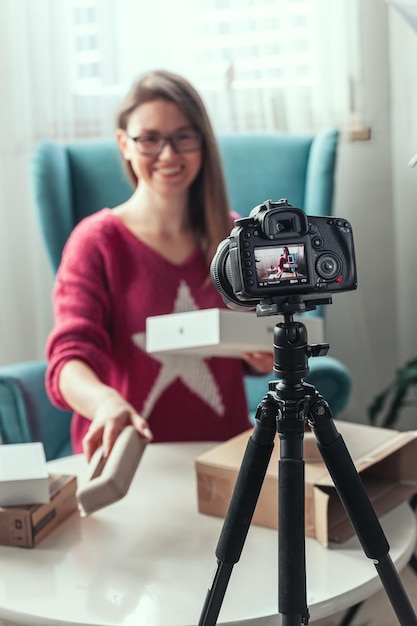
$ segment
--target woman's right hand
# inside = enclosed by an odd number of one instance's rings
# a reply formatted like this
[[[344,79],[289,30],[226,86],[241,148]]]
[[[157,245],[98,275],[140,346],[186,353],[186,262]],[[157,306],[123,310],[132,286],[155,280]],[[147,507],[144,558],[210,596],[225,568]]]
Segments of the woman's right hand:
[[[91,421],[91,425],[82,442],[83,450],[89,462],[96,449],[103,445],[104,456],[108,456],[120,432],[128,425],[133,425],[140,435],[150,442],[153,437],[146,420],[139,415],[132,405],[127,402],[115,389],[101,382],[93,370],[81,360],[74,359],[67,362],[63,367],[60,373],[59,384],[61,393],[64,399],[72,409]]]
[[[104,457],[108,456],[118,436],[127,425],[133,425],[140,435],[151,442],[153,437],[146,420],[141,417],[135,410],[119,393],[110,388],[102,402],[97,409],[92,419],[91,425],[82,442],[83,450],[89,462],[96,449],[102,445],[103,447]]]

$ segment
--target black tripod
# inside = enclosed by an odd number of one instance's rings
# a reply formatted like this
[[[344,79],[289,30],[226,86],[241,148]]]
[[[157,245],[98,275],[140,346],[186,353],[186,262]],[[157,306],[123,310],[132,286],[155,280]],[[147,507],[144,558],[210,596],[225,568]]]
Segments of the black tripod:
[[[306,419],[316,438],[319,450],[366,555],[374,564],[400,624],[404,626],[417,626],[417,619],[389,554],[389,545],[353,462],[341,436],[335,427],[328,404],[312,385],[302,382],[308,372],[308,357],[327,354],[328,344],[308,345],[306,327],[301,323],[293,320],[293,311],[274,310],[284,315],[284,322],[276,324],[274,332],[274,372],[279,381],[270,381],[268,392],[259,405],[256,414],[256,425],[248,443],[216,550],[217,566],[212,585],[208,591],[198,626],[215,626],[234,564],[239,560],[271,456],[276,432],[280,439],[279,484],[279,542],[279,582],[278,607],[283,626],[299,626],[309,621],[306,593],[304,474],[303,443]],[[272,314],[258,305],[258,315]]]

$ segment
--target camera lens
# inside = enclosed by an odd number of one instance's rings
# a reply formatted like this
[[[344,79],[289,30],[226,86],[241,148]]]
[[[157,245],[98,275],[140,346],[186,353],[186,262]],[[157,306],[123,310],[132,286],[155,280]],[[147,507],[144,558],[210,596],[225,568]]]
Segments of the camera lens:
[[[329,281],[334,279],[340,274],[341,268],[341,264],[339,259],[334,255],[330,253],[325,253],[318,258],[316,262],[316,270],[318,275],[323,279]]]
[[[219,244],[210,266],[210,274],[214,286],[221,296],[226,305],[230,308],[236,310],[240,310],[245,309],[254,310],[259,302],[259,300],[249,300],[243,301],[235,295],[233,288],[233,275],[230,256],[229,243],[229,238]]]

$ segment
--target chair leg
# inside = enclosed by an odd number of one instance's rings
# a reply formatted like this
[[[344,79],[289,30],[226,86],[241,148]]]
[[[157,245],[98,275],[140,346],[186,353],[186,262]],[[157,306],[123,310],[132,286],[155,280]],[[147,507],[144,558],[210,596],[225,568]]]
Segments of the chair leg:
[[[410,559],[408,564],[413,570],[416,575],[417,573],[417,558],[416,554],[413,554]],[[416,494],[411,498],[410,503],[411,508],[415,511],[417,510],[417,494]]]
[[[360,608],[362,606],[363,602],[361,602],[355,605],[354,605],[348,609],[345,615],[342,620],[339,624],[339,626],[349,626]]]
[[[413,570],[416,575],[417,575],[417,557],[416,555],[412,555],[408,564]]]

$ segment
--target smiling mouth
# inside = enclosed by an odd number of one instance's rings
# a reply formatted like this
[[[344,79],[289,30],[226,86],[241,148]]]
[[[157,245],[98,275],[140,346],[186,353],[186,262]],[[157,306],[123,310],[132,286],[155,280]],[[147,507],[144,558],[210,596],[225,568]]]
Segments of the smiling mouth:
[[[181,166],[177,166],[175,167],[171,167],[159,168],[158,171],[161,174],[165,176],[173,176],[178,174],[181,173],[183,168]]]

